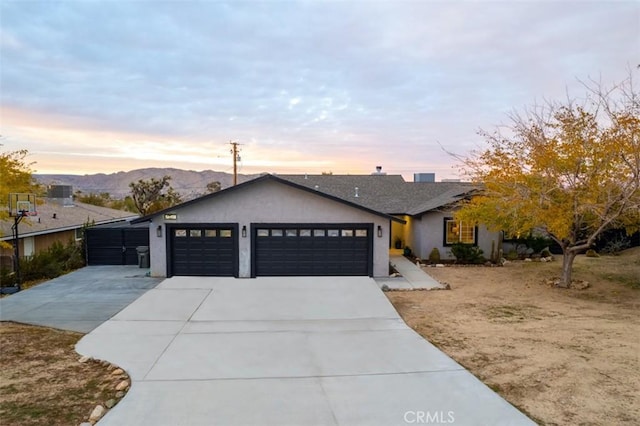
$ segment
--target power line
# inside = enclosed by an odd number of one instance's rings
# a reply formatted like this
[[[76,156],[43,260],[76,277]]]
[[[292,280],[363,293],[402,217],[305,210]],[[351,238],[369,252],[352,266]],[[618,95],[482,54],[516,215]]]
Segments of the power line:
[[[241,145],[240,143],[231,141],[229,142],[232,147],[231,152],[233,156],[233,186],[237,185],[237,163],[240,159],[238,146]]]

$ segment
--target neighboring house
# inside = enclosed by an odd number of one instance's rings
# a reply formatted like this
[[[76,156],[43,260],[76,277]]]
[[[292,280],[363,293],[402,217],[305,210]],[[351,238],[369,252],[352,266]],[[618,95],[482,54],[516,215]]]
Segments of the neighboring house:
[[[51,247],[56,241],[66,245],[69,241],[76,241],[82,238],[82,229],[84,225],[89,224],[96,225],[130,220],[139,216],[128,212],[81,203],[73,202],[67,199],[40,198],[37,205],[37,216],[24,217],[19,224],[19,250],[21,257],[30,256]],[[13,245],[12,227],[14,223],[14,218],[10,218],[0,221],[0,240]],[[13,249],[2,249],[2,256],[13,256]]]
[[[461,200],[471,197],[478,188],[473,184],[461,182],[407,182],[399,175],[371,174],[373,175],[280,175],[279,177],[299,184],[401,219],[405,223],[393,222],[389,245],[393,249],[399,241],[399,247],[410,247],[415,256],[426,260],[434,248],[438,249],[442,259],[454,259],[450,251],[452,245],[459,242],[476,245],[484,251],[485,258],[490,256],[493,242],[496,248],[501,236],[499,232],[490,232],[483,226],[477,226],[472,223],[461,223],[453,219],[457,205]]]

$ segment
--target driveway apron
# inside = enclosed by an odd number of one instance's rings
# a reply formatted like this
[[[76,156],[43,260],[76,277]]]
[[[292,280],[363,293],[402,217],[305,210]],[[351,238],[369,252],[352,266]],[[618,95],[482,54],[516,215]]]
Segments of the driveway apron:
[[[401,425],[412,424],[503,425],[534,425],[532,421],[492,391],[462,367],[406,326],[373,280],[365,277],[308,277],[243,279],[191,277],[174,277],[164,281],[83,338],[75,347],[80,354],[108,360],[126,369],[132,378],[132,387],[127,396],[100,421],[100,425]]]
[[[145,277],[146,269],[141,269],[136,266],[89,266],[51,280],[31,288],[0,299],[0,321],[12,321],[85,333],[89,332],[110,318],[150,289],[157,285],[162,279]]]

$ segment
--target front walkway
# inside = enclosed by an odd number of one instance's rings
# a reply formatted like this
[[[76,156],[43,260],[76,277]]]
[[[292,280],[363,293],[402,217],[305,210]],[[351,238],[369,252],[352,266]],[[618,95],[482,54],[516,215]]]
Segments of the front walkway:
[[[417,290],[422,289],[431,290],[445,288],[440,283],[426,273],[418,266],[414,264],[402,255],[400,251],[391,250],[389,255],[390,259],[390,264],[401,274],[404,279],[375,279],[379,284],[386,285],[391,289],[398,289]]]
[[[111,319],[80,340],[76,348],[79,353],[115,363],[127,370],[133,383],[128,395],[100,421],[99,425],[294,425],[399,425],[433,423],[464,425],[534,425],[531,421],[462,367],[406,326],[374,281],[365,277],[283,277],[247,279],[192,277],[172,277],[149,291]]]

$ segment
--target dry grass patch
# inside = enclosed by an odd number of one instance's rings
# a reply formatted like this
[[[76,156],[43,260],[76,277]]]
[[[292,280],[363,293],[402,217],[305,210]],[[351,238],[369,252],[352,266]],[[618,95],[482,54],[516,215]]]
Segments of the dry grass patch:
[[[84,363],[79,362],[80,357],[73,348],[83,334],[41,327],[5,322],[0,322],[0,422],[3,426],[14,425],[76,425],[88,420],[90,413],[97,404],[104,404],[111,399],[117,400],[115,386],[127,376],[111,374],[114,367],[105,362],[90,360]]]
[[[602,256],[598,258],[577,257],[573,278],[587,281],[592,285],[586,290],[566,290],[547,286],[544,282],[560,273],[560,263],[516,262],[501,268],[470,267],[424,268],[433,277],[452,286],[452,290],[432,292],[392,292],[386,293],[407,324],[469,370],[506,399],[542,424],[607,424],[612,425],[635,424],[640,416],[640,290],[640,247],[616,256]]]

